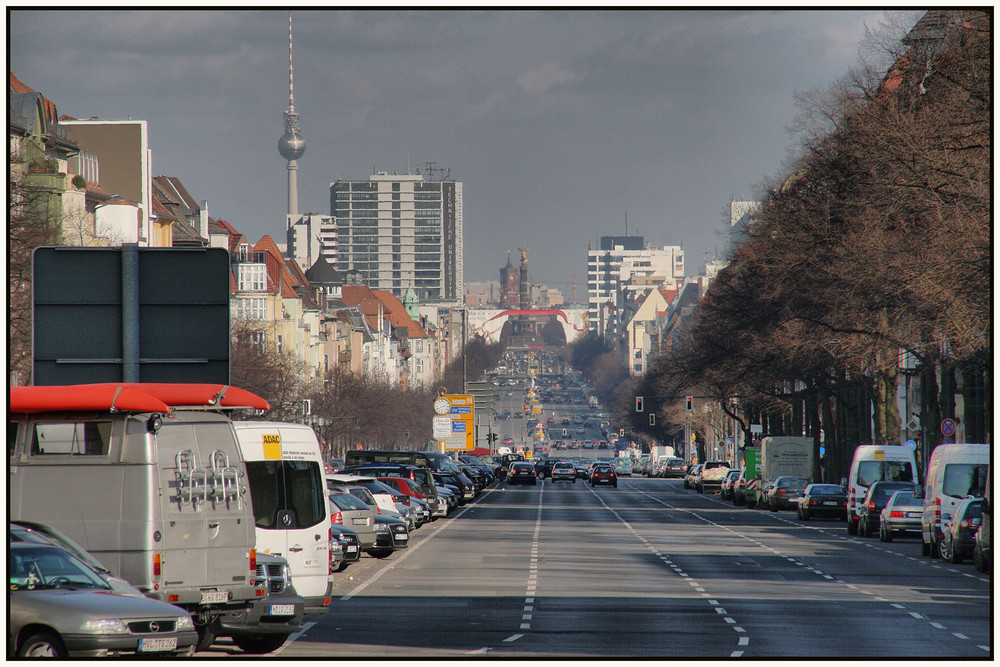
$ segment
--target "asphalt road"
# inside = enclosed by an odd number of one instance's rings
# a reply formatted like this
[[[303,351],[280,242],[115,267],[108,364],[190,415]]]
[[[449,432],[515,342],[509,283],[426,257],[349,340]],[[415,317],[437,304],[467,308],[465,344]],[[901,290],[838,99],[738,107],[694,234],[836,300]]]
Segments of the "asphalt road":
[[[340,574],[329,614],[307,617],[306,630],[275,653],[282,658],[315,658],[327,656],[444,657],[621,657],[739,658],[792,657],[815,658],[991,658],[991,581],[968,564],[953,565],[921,556],[918,539],[898,539],[891,543],[846,535],[843,523],[835,520],[798,521],[794,513],[735,508],[729,502],[683,489],[680,480],[621,478],[618,489],[547,480],[535,486],[496,486],[464,509],[415,531],[411,546],[383,560],[366,557]],[[237,651],[222,641],[203,655],[229,656]]]

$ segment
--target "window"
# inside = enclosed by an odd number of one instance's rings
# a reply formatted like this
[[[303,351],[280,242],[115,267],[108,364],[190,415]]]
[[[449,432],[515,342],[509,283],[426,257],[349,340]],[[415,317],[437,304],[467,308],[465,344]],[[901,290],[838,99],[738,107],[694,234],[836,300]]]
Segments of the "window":
[[[266,300],[263,298],[243,298],[236,299],[237,317],[244,320],[262,320],[266,318]]]
[[[304,529],[327,521],[325,484],[319,465],[313,461],[248,461],[246,464],[256,526],[265,529]],[[283,521],[288,516],[288,522]]]
[[[968,495],[979,497],[985,496],[985,482],[988,468],[987,464],[956,464],[947,464],[944,469],[942,488],[942,494],[953,497],[962,498]]]
[[[876,481],[913,481],[910,463],[906,461],[863,461],[858,464],[857,483],[862,486],[869,487]]]
[[[252,263],[244,263],[239,265],[239,278],[238,289],[246,291],[262,291],[266,289],[266,265],[262,263],[258,264]]]
[[[69,422],[35,422],[30,451],[31,456],[42,455],[71,455],[108,456],[113,422],[108,421]]]

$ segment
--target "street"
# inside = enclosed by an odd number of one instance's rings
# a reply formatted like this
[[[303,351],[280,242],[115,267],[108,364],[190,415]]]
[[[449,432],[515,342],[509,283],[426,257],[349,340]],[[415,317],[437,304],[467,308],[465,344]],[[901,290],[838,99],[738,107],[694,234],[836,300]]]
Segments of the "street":
[[[922,557],[917,539],[898,539],[890,544],[848,535],[838,520],[799,521],[793,512],[772,512],[733,507],[729,502],[683,489],[680,480],[621,478],[618,488],[592,488],[583,480],[514,487],[498,485],[461,511],[420,530],[410,548],[384,560],[366,558],[337,581],[330,613],[307,618],[307,629],[275,653],[281,657],[362,656],[420,657],[485,655],[514,658],[546,656],[669,657],[941,658],[990,656],[990,580],[969,565],[952,565]],[[221,641],[203,655],[229,655],[230,646]]]

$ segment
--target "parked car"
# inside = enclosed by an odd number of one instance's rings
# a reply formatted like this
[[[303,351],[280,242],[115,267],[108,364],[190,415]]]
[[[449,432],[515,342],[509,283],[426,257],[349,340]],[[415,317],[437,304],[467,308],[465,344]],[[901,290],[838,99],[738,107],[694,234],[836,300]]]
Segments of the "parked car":
[[[407,548],[409,544],[409,529],[405,520],[383,514],[374,516],[376,535],[376,542],[373,548],[366,550],[367,554],[377,558],[386,558],[399,549]]]
[[[48,525],[25,520],[9,521],[9,541],[31,542],[55,545],[74,555],[102,576],[109,584],[115,593],[137,597],[145,597],[142,592],[122,578],[115,576],[101,563],[77,543],[63,533]]]
[[[806,521],[815,518],[824,517],[846,520],[847,494],[841,486],[834,484],[824,484],[819,483],[808,485],[799,499],[797,513],[800,520]]]
[[[894,492],[902,490],[913,491],[917,485],[913,482],[876,481],[870,486],[859,508],[858,534],[863,537],[873,536],[880,525],[880,516],[883,509]]]
[[[781,509],[792,509],[797,507],[798,502],[809,482],[808,478],[796,476],[780,476],[775,479],[768,493],[767,505],[772,512]]]
[[[921,529],[921,518],[923,507],[921,499],[915,497],[912,490],[900,490],[892,494],[886,505],[880,512],[879,537],[881,541],[891,542],[897,533],[911,533],[919,537]]]
[[[567,480],[575,483],[576,479],[576,470],[574,464],[568,461],[558,461],[553,464],[551,472],[551,479],[553,483],[560,480]]]
[[[732,500],[734,505],[737,506],[745,505],[747,503],[746,488],[748,482],[747,477],[747,469],[744,465],[740,470],[739,474],[732,487]]]
[[[598,463],[593,466],[590,476],[590,483],[593,488],[598,484],[608,484],[616,488],[617,486],[617,476],[612,465],[605,463]]]
[[[760,486],[757,502],[757,507],[764,509],[768,508],[769,497],[776,480],[774,480]],[[762,485],[763,480],[758,477],[757,484]]]
[[[458,504],[463,505],[475,498],[476,492],[473,482],[463,474],[459,472],[441,472],[435,471],[433,475],[437,481],[443,482],[452,486],[458,491]]]
[[[989,470],[987,476],[985,493],[982,506],[982,521],[979,530],[976,534],[973,558],[976,569],[981,572],[986,573],[990,572],[992,559],[991,552],[991,535],[992,513],[990,478]]]
[[[731,468],[727,472],[720,485],[720,499],[728,499],[732,498],[733,490],[733,486],[740,473],[740,469]]]
[[[375,545],[376,537],[374,522],[375,512],[369,505],[352,494],[345,491],[338,491],[329,494],[331,522],[334,526],[343,526],[355,532],[359,539],[362,551],[371,548]]]
[[[942,531],[942,538],[939,542],[939,555],[942,560],[946,560],[954,564],[962,563],[963,559],[972,556],[975,544],[975,536],[979,529],[982,519],[982,499],[969,496],[960,502],[952,515],[948,518],[943,518],[944,527]]]
[[[533,465],[529,462],[525,461],[513,461],[510,465],[507,475],[507,483],[511,485],[518,484],[529,484],[533,485],[537,484],[537,478],[535,474]]]
[[[155,655],[192,655],[198,640],[192,617],[180,607],[150,598],[117,594],[102,576],[74,555],[54,545],[34,542],[9,542],[8,626],[8,655],[22,657],[97,657]]]
[[[703,464],[693,464],[688,469],[684,478],[684,488],[689,489],[694,489],[696,476],[699,474]]]
[[[338,563],[334,565],[334,572],[342,572],[352,563],[360,560],[362,552],[360,538],[356,532],[347,526],[331,524],[331,533],[332,539],[337,541],[341,546],[341,559]]]

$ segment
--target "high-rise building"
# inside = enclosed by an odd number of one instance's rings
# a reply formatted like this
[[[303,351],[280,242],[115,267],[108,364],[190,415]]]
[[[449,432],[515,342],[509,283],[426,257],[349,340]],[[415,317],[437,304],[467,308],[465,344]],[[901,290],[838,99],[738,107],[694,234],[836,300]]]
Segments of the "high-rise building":
[[[338,264],[340,270],[353,269],[359,272],[370,288],[386,290],[400,299],[411,286],[421,303],[438,302],[461,303],[464,291],[463,256],[463,183],[452,180],[426,180],[423,175],[376,173],[367,180],[338,180],[331,184],[331,214],[336,219]]]
[[[605,336],[616,326],[616,318],[626,304],[634,302],[652,286],[661,286],[674,290],[684,279],[684,257],[682,248],[678,246],[664,246],[660,248],[645,244],[642,236],[602,236],[599,241],[598,250],[588,250],[588,288],[589,298],[588,319],[590,328]]]

